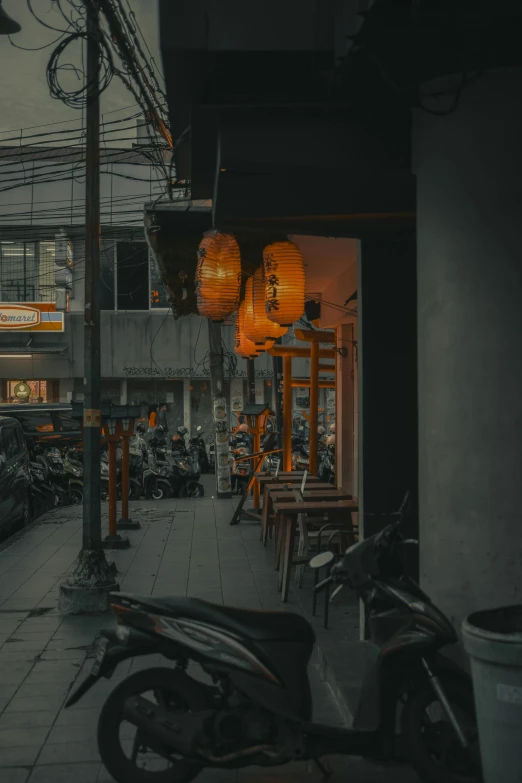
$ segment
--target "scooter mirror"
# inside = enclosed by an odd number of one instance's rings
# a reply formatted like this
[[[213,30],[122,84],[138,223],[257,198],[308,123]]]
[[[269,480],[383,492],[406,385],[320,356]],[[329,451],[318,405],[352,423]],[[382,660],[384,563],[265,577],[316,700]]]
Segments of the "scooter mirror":
[[[309,564],[311,568],[321,568],[326,566],[333,562],[335,558],[334,554],[331,552],[324,552],[319,554],[312,558]]]

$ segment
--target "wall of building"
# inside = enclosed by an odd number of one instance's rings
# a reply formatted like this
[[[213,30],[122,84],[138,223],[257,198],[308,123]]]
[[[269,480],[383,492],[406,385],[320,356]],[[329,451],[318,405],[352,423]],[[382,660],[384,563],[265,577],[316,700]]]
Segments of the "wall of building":
[[[522,211],[521,166],[522,107],[519,98],[522,85],[522,70],[487,72],[463,91],[457,111],[440,118],[421,112],[414,122],[414,164],[418,185],[419,461],[421,566],[422,586],[457,623],[474,610],[519,603],[522,590],[522,541],[520,530],[522,499],[522,451],[521,442],[522,408],[522,268],[520,260],[520,216]]]

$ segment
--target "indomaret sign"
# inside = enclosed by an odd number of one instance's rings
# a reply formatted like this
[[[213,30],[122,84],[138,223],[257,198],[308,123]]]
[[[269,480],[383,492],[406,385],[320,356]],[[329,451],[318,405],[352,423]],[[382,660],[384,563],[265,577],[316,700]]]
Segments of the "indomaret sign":
[[[63,313],[56,312],[55,304],[49,303],[32,303],[28,304],[8,303],[0,303],[0,331],[22,330],[29,331],[53,331],[64,332],[64,318]]]

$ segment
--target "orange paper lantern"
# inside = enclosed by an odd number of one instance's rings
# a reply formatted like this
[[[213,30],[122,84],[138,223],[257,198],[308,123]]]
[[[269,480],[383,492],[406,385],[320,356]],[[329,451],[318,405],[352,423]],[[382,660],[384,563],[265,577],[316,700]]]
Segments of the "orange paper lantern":
[[[305,308],[305,276],[303,259],[300,250],[294,243],[287,241],[280,241],[267,246],[263,252],[265,283],[265,306],[267,318],[277,324],[288,327],[301,318]]]
[[[245,298],[243,304],[244,308],[243,325],[243,331],[247,339],[251,340],[255,344],[258,351],[264,351],[271,347],[275,341],[275,337],[270,338],[263,335],[256,335],[254,311],[253,278],[248,278],[245,289]]]
[[[267,340],[274,340],[286,334],[287,328],[280,325],[269,320],[266,314],[265,305],[265,290],[266,288],[263,268],[261,267],[256,272],[251,280],[248,280],[246,289],[245,300],[251,297],[252,307],[252,316],[245,320],[245,335],[256,344],[265,344]],[[247,313],[250,311],[247,305]]]
[[[239,246],[236,240],[233,236],[213,230],[205,233],[198,249],[198,262],[196,276],[196,289],[198,310],[200,314],[215,321],[222,321],[237,309],[239,302],[241,283],[241,262]]]
[[[234,344],[234,352],[243,358],[253,358],[259,354],[258,347],[246,337],[244,330],[244,315],[245,305],[243,301],[239,307],[236,315]]]

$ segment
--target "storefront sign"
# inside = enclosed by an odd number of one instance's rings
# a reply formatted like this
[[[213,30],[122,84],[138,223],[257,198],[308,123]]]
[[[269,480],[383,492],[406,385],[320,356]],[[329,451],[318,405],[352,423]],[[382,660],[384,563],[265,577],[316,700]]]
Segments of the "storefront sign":
[[[56,311],[55,303],[0,303],[0,331],[9,331],[18,330],[29,331],[64,332],[64,314]]]
[[[0,305],[0,327],[3,329],[20,329],[37,326],[40,322],[41,318],[40,311],[36,308],[19,305],[4,304],[6,305]]]
[[[31,389],[29,385],[24,382],[20,382],[15,386],[14,390],[14,394],[18,399],[25,400],[29,398],[31,394]]]

